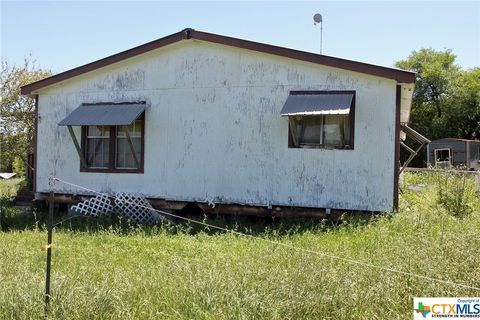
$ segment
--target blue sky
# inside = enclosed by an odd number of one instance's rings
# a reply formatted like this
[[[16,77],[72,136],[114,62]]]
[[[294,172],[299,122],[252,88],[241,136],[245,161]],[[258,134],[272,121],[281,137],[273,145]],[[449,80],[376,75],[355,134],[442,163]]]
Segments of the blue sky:
[[[313,52],[319,52],[320,28],[313,25],[312,14],[321,13],[323,17],[323,54],[392,67],[394,62],[407,57],[412,51],[425,47],[431,47],[437,50],[452,49],[457,56],[457,63],[465,69],[480,66],[480,2],[412,1],[350,1],[310,1],[306,2],[272,1],[165,2],[161,1],[139,2],[116,1],[50,2],[37,1],[33,2],[7,1],[1,0],[1,57],[12,63],[20,63],[30,52],[37,60],[37,65],[58,72],[64,71],[190,27],[199,30]]]

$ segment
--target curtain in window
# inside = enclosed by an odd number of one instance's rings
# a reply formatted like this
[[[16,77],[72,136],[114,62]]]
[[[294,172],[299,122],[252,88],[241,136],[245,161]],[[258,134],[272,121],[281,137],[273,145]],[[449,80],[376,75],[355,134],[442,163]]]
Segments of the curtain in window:
[[[342,146],[344,139],[344,116],[334,115],[325,115],[324,117],[323,136],[324,134],[323,144],[328,145]]]
[[[116,132],[116,168],[135,168],[137,167],[130,147],[128,141],[125,131],[127,128],[130,135],[131,140],[134,148],[136,157],[140,162],[141,156],[141,146],[142,124],[142,120],[136,120],[132,125],[126,126],[118,126]]]
[[[321,127],[322,117],[306,117],[299,121],[298,120],[297,130],[299,137],[299,143],[304,144],[319,144],[320,140]]]
[[[86,156],[87,166],[94,168],[108,168],[109,156],[109,138],[110,134],[109,127],[105,126],[88,126],[87,131],[87,145]]]

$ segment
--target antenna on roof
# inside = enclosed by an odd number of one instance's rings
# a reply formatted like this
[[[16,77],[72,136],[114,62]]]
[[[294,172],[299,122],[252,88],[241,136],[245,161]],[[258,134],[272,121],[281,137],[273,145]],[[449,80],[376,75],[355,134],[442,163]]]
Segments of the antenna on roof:
[[[323,24],[323,19],[321,14],[317,13],[313,16],[314,23],[315,27],[317,24],[320,24],[320,54],[322,54],[322,42]]]

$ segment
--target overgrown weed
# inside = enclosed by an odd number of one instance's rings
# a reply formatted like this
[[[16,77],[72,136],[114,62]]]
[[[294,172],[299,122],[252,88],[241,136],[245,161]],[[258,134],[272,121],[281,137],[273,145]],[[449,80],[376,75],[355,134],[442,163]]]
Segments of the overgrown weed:
[[[476,197],[471,214],[460,217],[451,214],[438,202],[435,176],[425,174],[425,181],[409,173],[404,181],[426,184],[419,192],[405,191],[400,195],[400,211],[396,214],[345,218],[342,223],[277,220],[237,221],[215,217],[207,217],[204,222],[255,235],[267,241],[201,228],[191,223],[173,225],[142,226],[109,224],[93,220],[67,222],[58,227],[54,233],[51,318],[67,319],[227,319],[366,319],[411,318],[414,296],[477,296],[479,291],[431,280],[440,279],[480,288],[480,206]],[[47,239],[43,229],[26,229],[0,233],[0,276],[2,283],[0,294],[0,318],[43,319],[43,290],[45,255],[40,249]],[[405,273],[391,272],[386,269],[398,270]],[[349,263],[346,258],[360,263]],[[270,241],[288,245],[283,246]]]
[[[471,175],[469,176],[465,173],[460,173],[453,170],[447,170],[436,175],[438,180],[436,184],[437,190],[437,203],[443,206],[448,213],[455,217],[462,218],[469,215],[473,212],[475,205],[479,205],[477,188],[474,180]]]

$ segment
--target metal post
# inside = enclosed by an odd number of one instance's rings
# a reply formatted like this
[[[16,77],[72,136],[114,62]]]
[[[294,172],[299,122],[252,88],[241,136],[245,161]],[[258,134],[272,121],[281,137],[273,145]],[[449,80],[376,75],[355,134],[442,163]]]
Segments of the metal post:
[[[50,307],[50,289],[51,267],[51,248],[52,238],[53,224],[54,194],[52,189],[49,196],[49,211],[47,231],[48,231],[47,247],[47,258],[46,273],[45,296],[45,315],[48,316]]]
[[[318,13],[313,16],[314,24],[314,25],[318,25],[316,24],[320,23],[320,54],[322,54],[322,46],[323,28],[323,18],[321,14]]]
[[[323,38],[322,40],[323,36],[323,18],[322,21],[320,23],[320,54],[322,54],[322,42]]]

